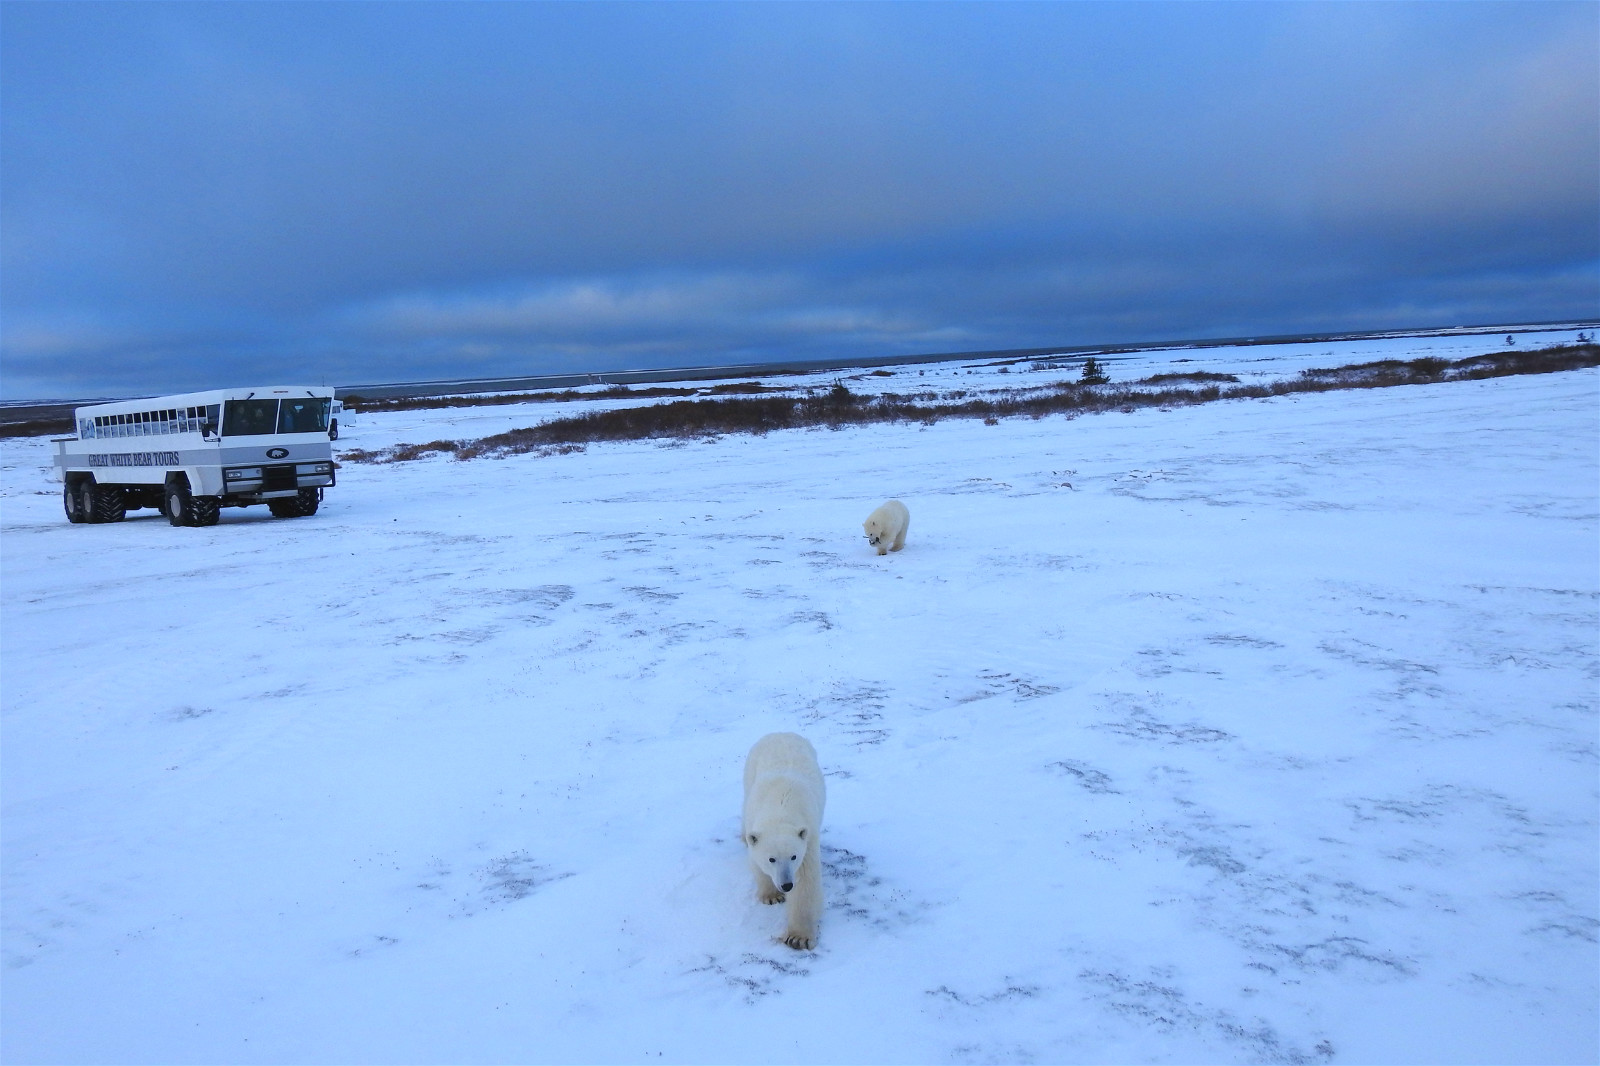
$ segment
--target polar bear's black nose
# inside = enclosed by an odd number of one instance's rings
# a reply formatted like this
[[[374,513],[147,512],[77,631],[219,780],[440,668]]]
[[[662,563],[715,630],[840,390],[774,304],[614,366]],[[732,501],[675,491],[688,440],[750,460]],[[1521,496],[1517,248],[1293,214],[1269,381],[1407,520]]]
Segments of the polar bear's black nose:
[[[794,887],[792,882],[785,882],[781,887],[784,892],[792,891],[793,887]]]

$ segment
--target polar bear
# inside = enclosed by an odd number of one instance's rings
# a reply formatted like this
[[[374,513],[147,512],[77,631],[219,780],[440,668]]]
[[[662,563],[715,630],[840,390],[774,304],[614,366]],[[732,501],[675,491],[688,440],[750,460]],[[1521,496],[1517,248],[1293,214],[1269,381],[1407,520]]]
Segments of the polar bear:
[[[742,831],[759,901],[765,904],[787,902],[787,924],[781,940],[793,949],[810,950],[816,945],[822,904],[820,829],[825,800],[825,784],[813,745],[795,733],[772,733],[753,744],[746,761]]]
[[[903,548],[909,523],[909,513],[907,507],[899,500],[891,499],[880,506],[871,513],[863,524],[869,543],[877,549],[877,554],[882,556],[888,551],[899,551]]]

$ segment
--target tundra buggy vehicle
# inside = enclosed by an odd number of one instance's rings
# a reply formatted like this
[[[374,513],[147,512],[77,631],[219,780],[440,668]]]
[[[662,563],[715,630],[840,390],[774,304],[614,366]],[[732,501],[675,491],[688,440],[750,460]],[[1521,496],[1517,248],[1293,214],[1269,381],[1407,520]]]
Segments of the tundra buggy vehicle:
[[[122,521],[128,509],[160,508],[173,526],[207,526],[218,523],[220,508],[266,503],[274,516],[283,518],[315,515],[325,489],[336,484],[329,432],[332,387],[276,386],[208,391],[75,408],[76,437],[56,439],[55,465],[62,479],[65,513],[71,523]]]

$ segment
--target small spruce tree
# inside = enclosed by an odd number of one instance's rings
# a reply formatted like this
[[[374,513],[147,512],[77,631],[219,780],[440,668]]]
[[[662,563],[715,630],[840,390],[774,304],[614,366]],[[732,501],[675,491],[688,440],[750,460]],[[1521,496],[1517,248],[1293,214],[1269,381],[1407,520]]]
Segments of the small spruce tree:
[[[1102,365],[1091,356],[1087,359],[1083,365],[1080,381],[1081,385],[1094,385],[1105,384],[1109,382],[1109,378],[1106,374]]]

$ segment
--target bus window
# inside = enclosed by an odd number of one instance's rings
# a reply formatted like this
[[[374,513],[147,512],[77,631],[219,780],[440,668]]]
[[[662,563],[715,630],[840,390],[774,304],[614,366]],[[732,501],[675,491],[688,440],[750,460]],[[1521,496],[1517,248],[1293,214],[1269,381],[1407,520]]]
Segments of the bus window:
[[[272,434],[276,429],[278,399],[248,400],[231,400],[226,402],[222,430],[224,436]]]
[[[329,399],[309,397],[301,399],[285,399],[281,401],[278,424],[278,433],[289,433],[327,432],[328,427]]]

